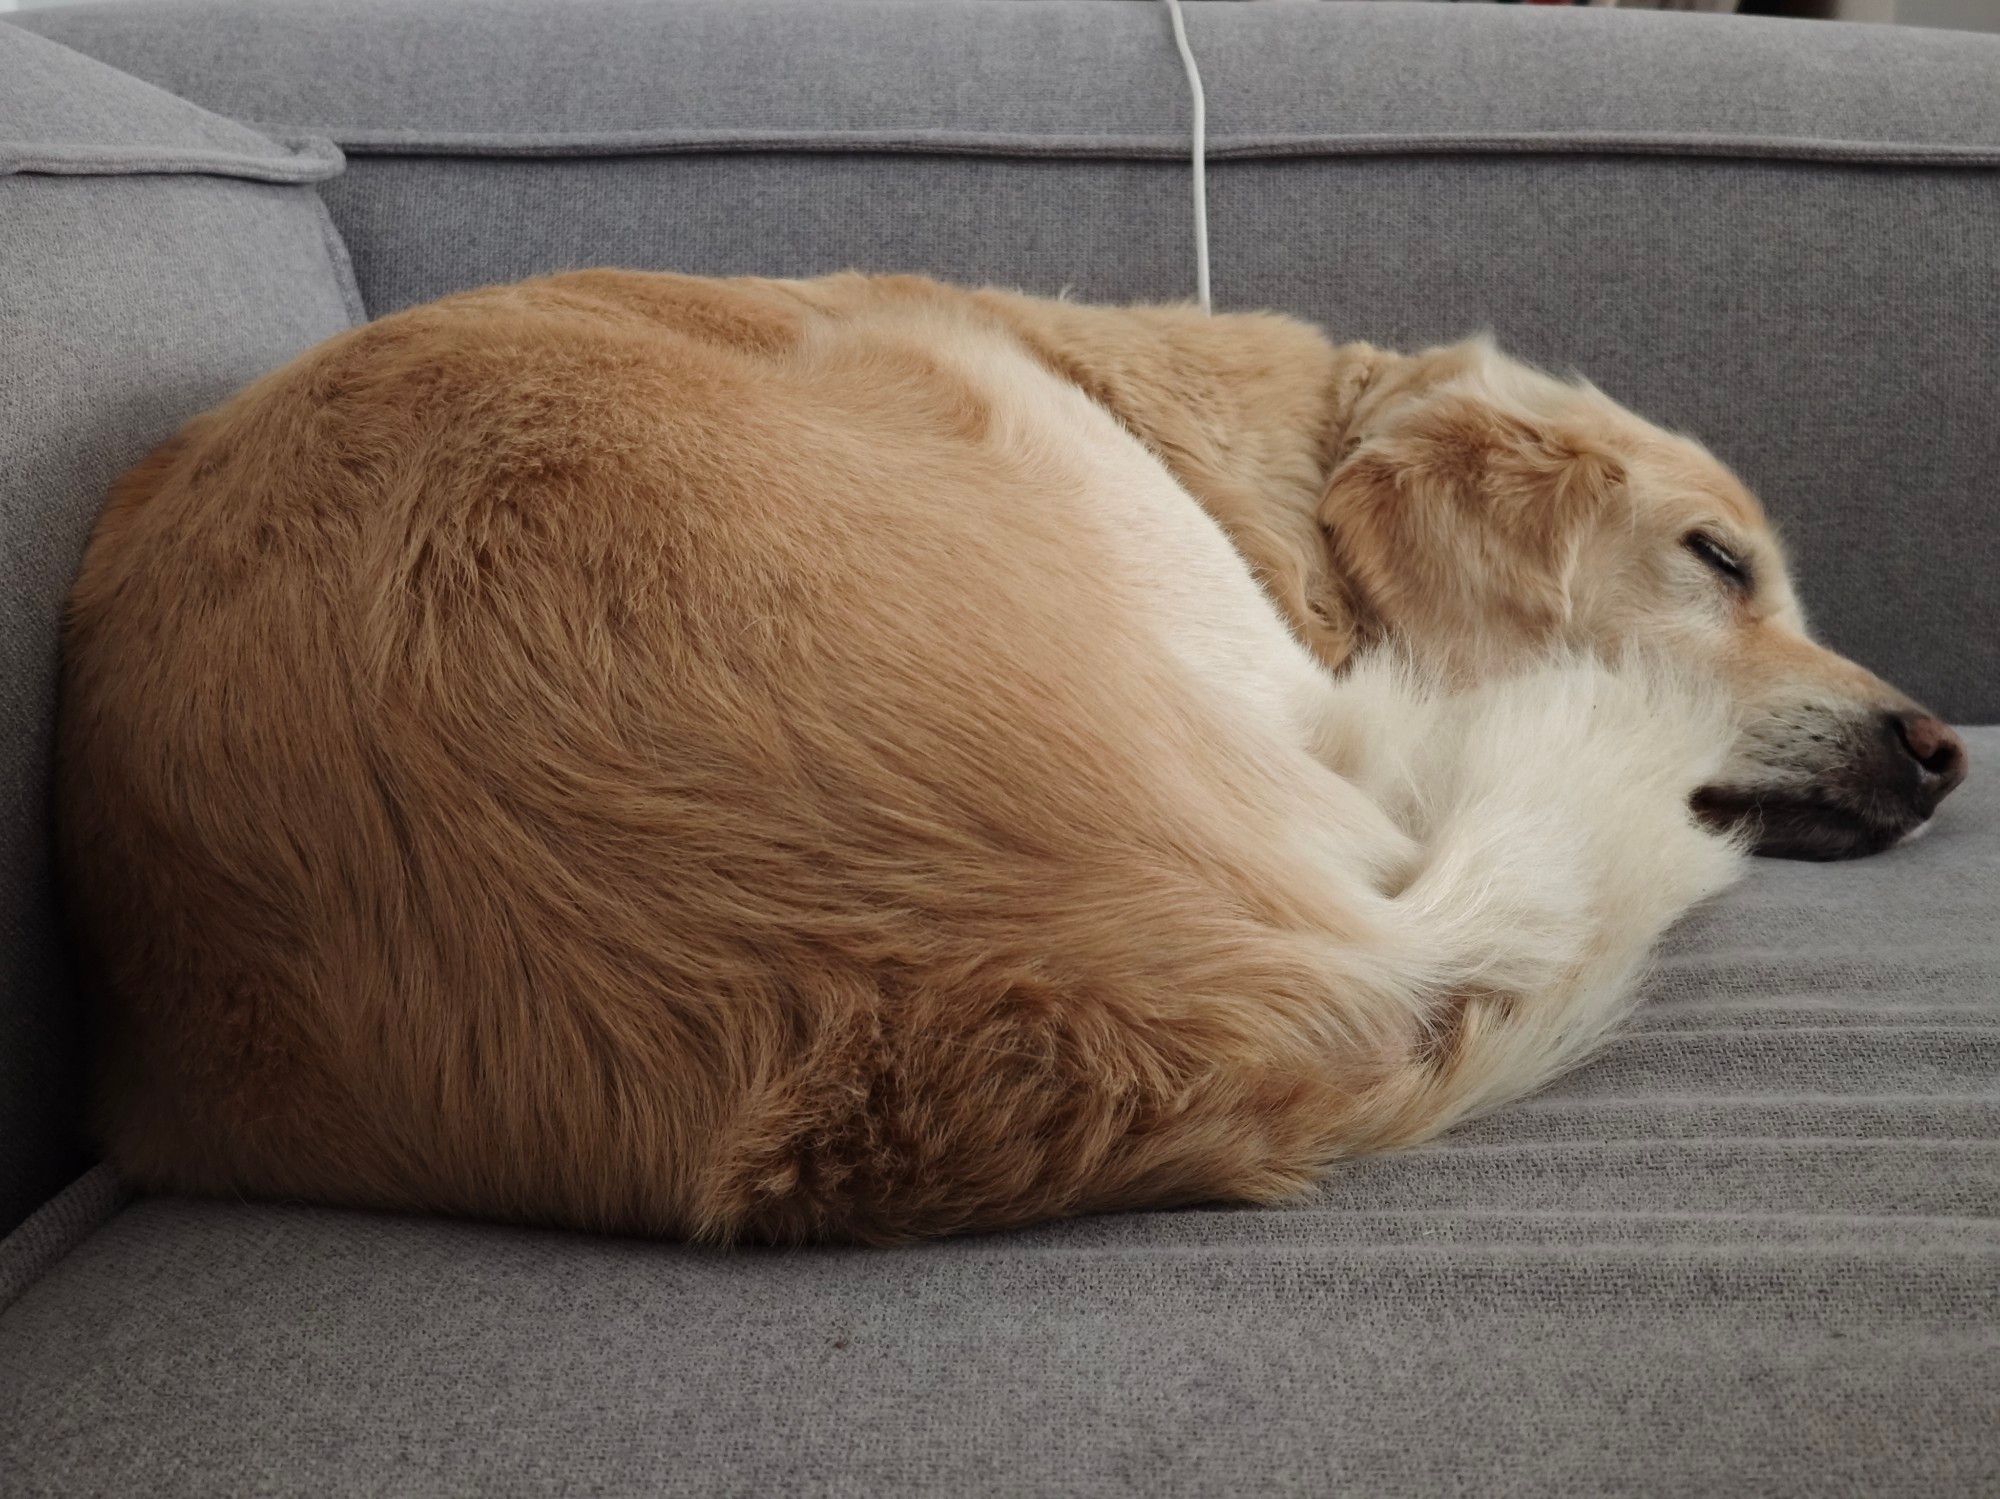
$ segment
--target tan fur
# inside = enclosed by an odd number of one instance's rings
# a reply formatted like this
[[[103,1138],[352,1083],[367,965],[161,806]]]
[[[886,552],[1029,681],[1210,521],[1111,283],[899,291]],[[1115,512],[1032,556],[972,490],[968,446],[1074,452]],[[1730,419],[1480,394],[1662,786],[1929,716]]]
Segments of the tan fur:
[[[1519,669],[1552,649],[1612,654],[1654,628],[1678,559],[1619,559],[1606,538],[1681,525],[1634,515],[1701,491],[1767,547],[1749,500],[1654,429],[1504,391],[1446,389],[1497,358],[1472,346],[1414,360],[1327,341],[1288,319],[1078,307],[899,278],[786,283],[589,272],[446,299],[338,337],[199,419],[120,482],[93,538],[71,606],[59,790],[64,870],[105,1021],[100,1120],[114,1161],[144,1187],[284,1196],[719,1240],[902,1239],[1107,1208],[1293,1193],[1342,1153],[1417,1138],[1539,1082],[1610,1022],[1658,928],[1727,875],[1728,852],[1684,811],[1730,742],[1691,690],[1583,664]],[[1726,618],[1688,595],[1678,656],[1740,699],[1832,675],[1783,593],[1753,620]],[[1333,677],[1372,641],[1404,642],[1444,687],[1387,664]],[[1566,746],[1594,752],[1581,781],[1553,762]],[[1618,829],[1575,802],[1630,804]]]

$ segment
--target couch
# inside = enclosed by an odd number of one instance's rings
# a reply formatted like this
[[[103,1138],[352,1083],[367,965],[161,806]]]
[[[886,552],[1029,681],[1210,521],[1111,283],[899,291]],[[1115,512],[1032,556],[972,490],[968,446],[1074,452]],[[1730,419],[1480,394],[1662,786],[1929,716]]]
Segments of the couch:
[[[260,1202],[135,1197],[91,1157],[85,1032],[49,866],[47,792],[61,601],[106,483],[190,415],[354,321],[461,288],[584,264],[797,276],[858,265],[1116,300],[1190,294],[1186,87],[1158,6],[1112,0],[876,4],[876,0],[159,0],[21,13],[0,24],[0,1254],[0,1494],[631,1493],[1996,1493],[2000,1464],[2000,727],[2000,648],[2000,37],[1728,18],[1430,4],[1188,3],[1188,28],[1208,84],[1216,302],[1305,314],[1341,336],[1411,347],[1481,329],[1707,441],[1759,490],[1786,533],[1821,633],[1967,728],[1974,772],[1925,839],[1855,865],[1766,863],[1671,935],[1636,1021],[1591,1064],[1529,1101],[1410,1153],[1350,1165],[1284,1208],[1133,1213],[900,1250],[729,1251]]]

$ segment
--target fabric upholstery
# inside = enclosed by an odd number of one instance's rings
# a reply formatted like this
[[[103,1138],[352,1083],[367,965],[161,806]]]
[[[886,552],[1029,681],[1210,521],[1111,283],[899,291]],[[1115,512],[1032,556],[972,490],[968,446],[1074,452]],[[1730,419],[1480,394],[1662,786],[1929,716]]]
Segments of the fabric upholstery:
[[[2000,37],[1626,12],[1189,1],[1210,104],[1212,251],[1218,305],[1293,311],[1348,336],[1413,347],[1490,327],[1516,353],[1585,374],[1649,415],[1702,436],[1758,489],[1788,535],[1821,633],[1950,718],[2000,720],[2000,497],[2000,358]],[[23,22],[218,111],[285,133],[325,133],[351,153],[351,171],[323,188],[375,313],[469,286],[595,263],[729,275],[901,269],[1108,300],[1183,298],[1192,290],[1184,81],[1156,4],[908,4],[766,0],[342,0],[274,8],[217,0],[155,1],[24,14]]]
[[[0,25],[0,475],[0,930],[0,1228],[10,1228],[84,1166],[78,1014],[50,876],[47,801],[59,613],[87,532],[111,479],[190,416],[297,351],[348,324],[359,311],[344,253],[310,184],[339,170],[340,154],[324,141],[287,148],[26,32]]]
[[[23,23],[233,118],[329,135],[354,149],[597,152],[749,145],[1183,157],[1190,114],[1185,82],[1157,0],[1079,6],[1066,0],[913,4],[906,0],[674,0],[425,0],[343,0],[275,7],[228,0],[152,0],[25,15]],[[1991,84],[2000,39],[1847,25],[1802,31],[1777,21],[1700,22],[1643,13],[1557,17],[1483,8],[1446,17],[1404,5],[1218,4],[1184,0],[1189,29],[1209,89],[1211,150],[1220,157],[1403,151],[1463,142],[1477,149],[1664,150],[1871,160],[2000,160],[2000,102]]]
[[[114,1214],[130,1198],[130,1193],[109,1163],[99,1163],[45,1203],[8,1235],[0,1238],[0,1312],[4,1310]]]
[[[890,1252],[740,1253],[291,1207],[150,1200],[125,1210],[0,1315],[0,1468],[23,1494],[406,1493],[1192,1494],[1274,1492],[1973,1496],[2000,1484],[2000,1361],[2000,959],[1990,928],[2000,897],[2000,776],[1972,779],[1923,840],[1870,861],[1834,866],[1769,863],[1673,934],[1637,1023],[1594,1063],[1546,1092],[1426,1149],[1342,1167],[1313,1198],[1282,1209],[1121,1215]],[[1976,763],[2000,761],[2000,729],[1968,734]]]

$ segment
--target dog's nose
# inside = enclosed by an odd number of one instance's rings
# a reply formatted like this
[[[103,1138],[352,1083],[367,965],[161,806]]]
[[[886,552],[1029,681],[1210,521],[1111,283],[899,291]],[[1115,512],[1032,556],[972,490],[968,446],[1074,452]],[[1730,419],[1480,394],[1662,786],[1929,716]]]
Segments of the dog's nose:
[[[1963,782],[1967,771],[1967,756],[1962,742],[1949,726],[1930,714],[1917,710],[1892,711],[1888,716],[1895,735],[1918,769],[1922,792],[1933,804]]]

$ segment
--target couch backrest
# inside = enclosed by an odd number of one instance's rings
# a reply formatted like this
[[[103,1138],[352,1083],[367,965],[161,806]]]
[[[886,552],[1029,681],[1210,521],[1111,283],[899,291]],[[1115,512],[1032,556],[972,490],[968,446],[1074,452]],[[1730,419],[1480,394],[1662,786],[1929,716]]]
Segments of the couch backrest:
[[[1489,326],[1516,352],[1585,374],[1647,414],[1702,436],[1758,488],[1788,534],[1822,633],[1953,718],[2000,720],[2000,525],[1993,488],[2000,453],[2000,38],[1837,24],[1485,6],[1190,3],[1185,6],[1210,99],[1214,273],[1220,306],[1281,308],[1392,346],[1425,345]],[[1191,290],[1185,83],[1156,4],[887,4],[864,0],[343,0],[277,8],[223,0],[154,1],[27,14],[28,24],[234,118],[340,141],[351,170],[323,187],[375,313],[480,283],[586,264],[801,276],[846,267],[911,270],[1103,299],[1183,298]]]
[[[344,252],[311,185],[339,172],[340,154],[325,141],[288,148],[12,26],[0,25],[0,563],[0,1081],[0,1234],[5,1232],[88,1162],[80,1043],[84,1021],[65,954],[49,847],[49,765],[60,611],[89,528],[112,478],[195,413],[360,314]]]

